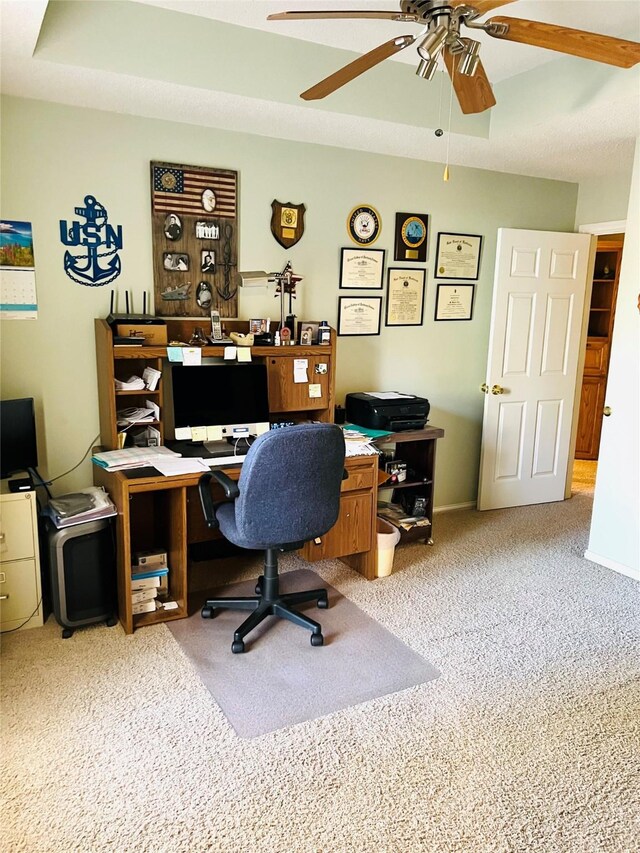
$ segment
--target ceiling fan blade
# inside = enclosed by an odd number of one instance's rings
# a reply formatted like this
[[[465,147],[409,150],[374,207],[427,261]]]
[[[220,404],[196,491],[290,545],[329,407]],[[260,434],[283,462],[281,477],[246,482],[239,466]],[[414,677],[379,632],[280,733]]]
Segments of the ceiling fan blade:
[[[306,10],[304,11],[291,11],[271,14],[267,16],[267,20],[294,20],[317,19],[351,19],[355,18],[370,19],[395,20],[406,22],[414,22],[419,20],[418,16],[413,14],[405,14],[398,10],[394,11],[338,10],[329,11]],[[503,0],[503,2],[512,2],[512,0]],[[495,5],[502,5],[500,2]]]
[[[485,23],[488,34],[496,38],[528,44],[624,68],[630,68],[640,61],[640,44],[630,41],[608,36],[546,23],[515,18],[499,16],[490,19]],[[499,28],[493,30],[493,25],[507,25],[508,29],[505,33],[500,33]]]
[[[332,74],[314,86],[302,93],[300,97],[305,100],[322,99],[355,78],[396,53],[412,44],[415,40],[416,36],[404,35],[390,40],[358,58]]]
[[[477,11],[479,17],[496,8],[515,2],[517,0],[449,0],[449,5],[456,7],[462,5],[469,6]]]
[[[446,49],[443,54],[447,70],[452,80],[453,86],[463,114],[480,113],[494,106],[496,102],[491,86],[481,62],[479,62],[475,75],[471,77],[458,73],[458,64],[461,56],[452,54]]]

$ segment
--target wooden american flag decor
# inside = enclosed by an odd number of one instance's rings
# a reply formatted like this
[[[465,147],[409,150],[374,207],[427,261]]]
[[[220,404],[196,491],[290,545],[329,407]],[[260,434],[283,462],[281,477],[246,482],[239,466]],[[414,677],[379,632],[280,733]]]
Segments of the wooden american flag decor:
[[[237,317],[238,175],[235,171],[157,162],[151,162],[151,190],[155,309],[158,316],[209,316],[211,309],[217,309],[222,317]]]

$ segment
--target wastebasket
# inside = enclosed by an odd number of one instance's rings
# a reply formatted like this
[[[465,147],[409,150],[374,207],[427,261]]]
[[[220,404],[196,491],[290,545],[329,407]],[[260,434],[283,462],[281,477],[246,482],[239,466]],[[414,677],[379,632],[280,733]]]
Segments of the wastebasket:
[[[389,576],[392,572],[395,547],[399,541],[401,536],[400,531],[392,524],[381,517],[377,517],[377,577],[382,577]]]

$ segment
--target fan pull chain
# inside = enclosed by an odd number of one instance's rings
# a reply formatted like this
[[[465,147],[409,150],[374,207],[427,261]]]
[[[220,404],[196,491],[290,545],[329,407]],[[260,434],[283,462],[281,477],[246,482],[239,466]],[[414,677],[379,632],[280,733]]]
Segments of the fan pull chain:
[[[455,57],[454,58],[451,79],[451,89],[448,124],[447,139],[446,162],[443,177],[444,182],[449,182],[449,158],[451,134],[451,123],[452,109],[454,86],[454,82],[456,66]]]

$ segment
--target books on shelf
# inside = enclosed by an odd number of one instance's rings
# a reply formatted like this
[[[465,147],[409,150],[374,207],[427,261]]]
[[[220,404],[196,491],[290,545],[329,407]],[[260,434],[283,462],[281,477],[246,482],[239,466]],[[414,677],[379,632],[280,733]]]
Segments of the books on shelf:
[[[404,530],[411,530],[418,527],[424,527],[429,526],[431,522],[426,516],[411,516],[407,514],[403,507],[397,504],[385,502],[378,502],[377,514],[397,527]]]
[[[136,604],[151,601],[158,597],[158,587],[151,587],[149,588],[136,589],[132,591],[132,604]]]
[[[158,610],[155,599],[152,600],[135,603],[132,604],[132,614],[135,615],[151,612],[155,612],[156,608]]]

